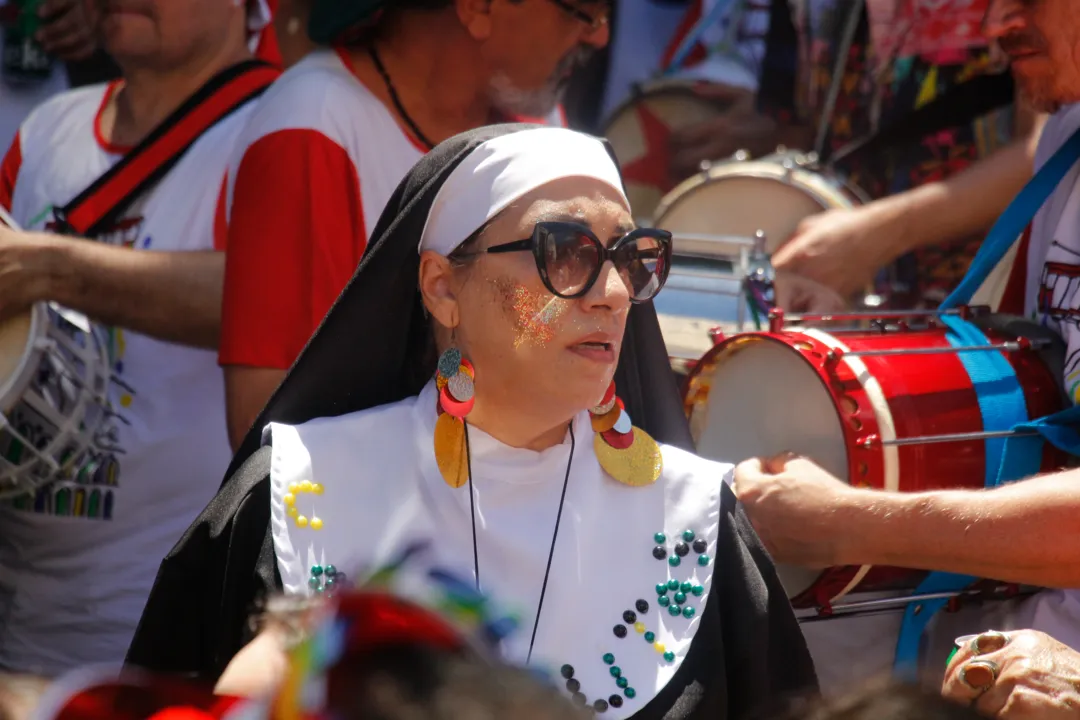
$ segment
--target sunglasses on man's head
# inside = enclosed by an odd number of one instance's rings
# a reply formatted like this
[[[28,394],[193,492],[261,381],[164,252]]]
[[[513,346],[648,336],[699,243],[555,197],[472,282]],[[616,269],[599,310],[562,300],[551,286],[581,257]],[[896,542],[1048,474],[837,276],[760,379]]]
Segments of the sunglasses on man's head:
[[[670,266],[672,234],[664,230],[645,228],[633,230],[606,247],[587,226],[573,222],[541,221],[536,224],[530,238],[490,247],[480,254],[496,254],[531,250],[541,278],[548,290],[559,298],[574,299],[585,296],[596,282],[606,262],[611,261],[628,289],[633,303],[650,301],[665,284]]]

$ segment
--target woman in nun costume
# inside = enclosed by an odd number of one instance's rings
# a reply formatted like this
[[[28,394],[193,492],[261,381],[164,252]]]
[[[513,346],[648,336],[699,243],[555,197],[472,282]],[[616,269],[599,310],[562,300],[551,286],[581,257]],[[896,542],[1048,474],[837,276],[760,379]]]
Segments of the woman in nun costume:
[[[127,660],[148,669],[216,678],[252,636],[247,617],[266,593],[310,594],[331,591],[344,572],[379,566],[416,543],[431,542],[441,565],[454,569],[519,616],[520,630],[506,642],[508,660],[549,671],[572,700],[614,718],[740,718],[777,697],[817,686],[808,651],[773,566],[725,482],[733,468],[686,453],[686,430],[650,299],[664,286],[672,242],[664,231],[634,228],[618,167],[604,142],[573,131],[524,125],[484,127],[449,139],[423,158],[398,187],[373,234],[374,242],[345,290],[261,417],[262,449],[253,435],[237,456],[231,478],[163,564]]]

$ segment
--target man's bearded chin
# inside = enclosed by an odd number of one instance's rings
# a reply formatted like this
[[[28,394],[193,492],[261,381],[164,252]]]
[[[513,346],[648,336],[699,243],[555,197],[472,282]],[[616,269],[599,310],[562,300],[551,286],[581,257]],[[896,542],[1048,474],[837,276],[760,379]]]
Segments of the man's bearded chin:
[[[591,54],[587,48],[580,48],[563,58],[545,85],[540,88],[528,90],[520,89],[505,73],[497,73],[492,79],[490,85],[490,98],[493,106],[506,115],[541,118],[546,116],[554,110],[562,99],[570,80],[571,71],[584,64]]]

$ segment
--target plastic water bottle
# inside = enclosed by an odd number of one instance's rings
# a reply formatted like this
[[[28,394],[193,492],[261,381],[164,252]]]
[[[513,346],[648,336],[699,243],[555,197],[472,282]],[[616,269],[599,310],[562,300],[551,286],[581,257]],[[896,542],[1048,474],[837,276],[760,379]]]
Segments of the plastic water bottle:
[[[50,76],[53,60],[34,38],[43,23],[38,13],[43,0],[14,0],[14,4],[18,10],[16,21],[3,30],[3,47],[2,70],[4,80],[13,85],[28,85],[43,81]]]

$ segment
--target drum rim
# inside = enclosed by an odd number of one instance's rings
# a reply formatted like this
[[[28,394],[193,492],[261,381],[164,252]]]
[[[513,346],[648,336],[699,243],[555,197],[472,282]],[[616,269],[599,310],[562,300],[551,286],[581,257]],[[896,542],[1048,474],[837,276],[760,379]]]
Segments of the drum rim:
[[[653,213],[652,223],[660,228],[665,215],[671,212],[674,207],[688,196],[731,175],[729,171],[739,166],[777,167],[789,172],[778,163],[770,162],[763,158],[746,160],[739,160],[729,158],[719,162],[679,183],[661,198]],[[845,200],[845,204],[837,205],[828,204],[828,200],[810,186],[803,184],[785,182],[780,178],[768,173],[743,173],[739,177],[776,181],[802,190],[825,211],[836,208],[851,209],[860,205],[843,196],[843,191],[836,194]],[[829,175],[800,168],[794,168],[790,171],[793,178],[799,175],[808,175],[833,180]],[[846,190],[847,186],[838,180],[833,184],[839,190]]]
[[[46,303],[40,302],[34,304],[29,311],[31,319],[27,342],[14,371],[7,380],[0,384],[0,414],[6,418],[8,399],[11,398],[11,408],[20,400],[33,378],[33,360],[43,352],[37,345],[40,338],[46,334],[42,332],[44,322],[48,321],[48,308]]]
[[[606,139],[613,122],[633,107],[652,96],[663,94],[669,94],[681,96],[689,96],[705,105],[716,105],[694,92],[694,88],[707,83],[703,81],[680,78],[655,78],[646,81],[634,84],[627,98],[621,101],[603,120],[600,124],[600,135]]]

